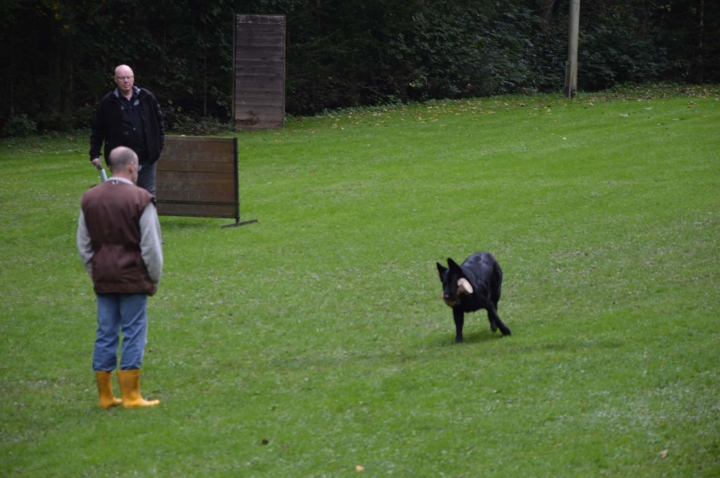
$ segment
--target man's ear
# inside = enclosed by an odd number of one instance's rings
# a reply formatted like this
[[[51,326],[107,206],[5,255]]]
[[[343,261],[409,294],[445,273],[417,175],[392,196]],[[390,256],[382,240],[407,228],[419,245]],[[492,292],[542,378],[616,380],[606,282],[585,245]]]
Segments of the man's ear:
[[[140,167],[139,162],[132,162],[128,164],[127,172],[130,174],[139,174]]]

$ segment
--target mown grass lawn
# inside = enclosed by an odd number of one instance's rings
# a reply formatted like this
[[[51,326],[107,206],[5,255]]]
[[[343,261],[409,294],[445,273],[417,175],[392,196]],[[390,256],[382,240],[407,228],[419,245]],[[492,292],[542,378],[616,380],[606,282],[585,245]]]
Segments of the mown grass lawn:
[[[150,410],[99,409],[90,358],[94,336],[94,296],[74,244],[80,195],[99,180],[86,158],[87,136],[45,137],[0,142],[0,474],[4,476],[223,476],[271,477],[372,476],[436,477],[720,476],[720,101],[717,87],[686,92],[642,89],[566,100],[551,96],[497,98],[336,112],[316,118],[292,118],[284,130],[239,134],[242,218],[260,222],[238,228],[220,229],[228,220],[162,217],[166,265],[159,293],[150,302],[150,330],[143,371],[143,395],[163,402]],[[491,333],[484,312],[466,319],[466,343],[455,346],[451,311],[441,301],[435,261],[459,260],[476,251],[492,251],[503,267],[505,279],[499,314],[514,333],[510,338]]]

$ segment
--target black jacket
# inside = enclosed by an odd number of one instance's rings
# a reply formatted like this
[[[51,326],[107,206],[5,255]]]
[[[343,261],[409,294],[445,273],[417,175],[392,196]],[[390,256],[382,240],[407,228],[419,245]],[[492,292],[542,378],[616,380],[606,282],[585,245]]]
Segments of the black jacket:
[[[90,141],[90,161],[101,155],[101,148],[104,142],[104,155],[107,161],[110,151],[119,146],[129,146],[127,142],[128,134],[127,128],[123,122],[119,94],[116,89],[103,97],[98,106],[93,117]],[[153,94],[146,89],[134,87],[140,106],[146,146],[147,158],[140,158],[140,163],[146,165],[156,163],[164,147],[164,139],[165,135],[163,115],[159,103]]]

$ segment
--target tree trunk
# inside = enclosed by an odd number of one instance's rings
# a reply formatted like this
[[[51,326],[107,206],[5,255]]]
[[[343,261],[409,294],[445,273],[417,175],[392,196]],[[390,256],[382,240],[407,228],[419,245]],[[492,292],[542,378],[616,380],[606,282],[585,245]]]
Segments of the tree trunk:
[[[69,129],[72,125],[73,61],[73,51],[70,38],[59,33],[55,25],[48,25],[43,31],[42,43],[44,51],[48,52],[44,69],[41,73],[42,81],[45,85],[43,98],[40,104],[41,108],[40,116],[47,127],[62,130]]]
[[[699,38],[697,66],[698,72],[696,81],[699,83],[703,82],[704,75],[703,54],[703,42],[704,26],[705,2],[704,0],[700,0],[700,9],[699,32]]]
[[[554,15],[554,8],[557,0],[543,0],[542,4],[538,5],[539,12],[538,12],[540,16],[546,23],[550,23]]]

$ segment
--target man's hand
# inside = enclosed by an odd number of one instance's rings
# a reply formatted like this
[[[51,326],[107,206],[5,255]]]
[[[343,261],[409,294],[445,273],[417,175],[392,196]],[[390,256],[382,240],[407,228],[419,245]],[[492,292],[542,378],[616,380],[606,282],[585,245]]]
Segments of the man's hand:
[[[102,169],[102,165],[101,160],[98,156],[98,158],[92,159],[91,162],[98,170]]]

